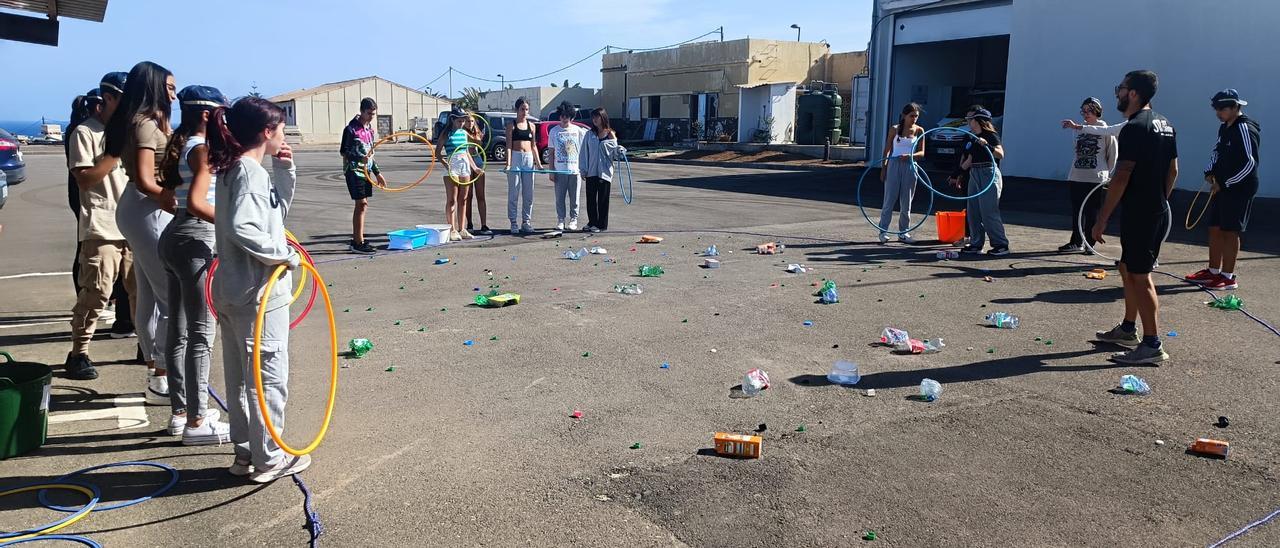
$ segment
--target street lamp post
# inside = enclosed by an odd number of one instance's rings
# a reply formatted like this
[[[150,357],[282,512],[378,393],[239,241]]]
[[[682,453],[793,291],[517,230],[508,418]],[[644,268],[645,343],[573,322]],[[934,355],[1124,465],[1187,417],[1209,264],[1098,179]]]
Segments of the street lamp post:
[[[502,81],[500,89],[502,90],[506,90],[505,82],[505,78],[502,74],[498,74],[498,78],[499,76],[501,83]]]
[[[796,41],[799,42],[800,40],[800,35],[801,27],[797,24],[793,24],[789,27],[797,31],[797,37]]]

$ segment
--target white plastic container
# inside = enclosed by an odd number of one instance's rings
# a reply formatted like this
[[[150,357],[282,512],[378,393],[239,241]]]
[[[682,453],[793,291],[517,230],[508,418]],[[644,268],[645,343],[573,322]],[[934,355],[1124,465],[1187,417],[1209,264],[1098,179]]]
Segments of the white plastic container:
[[[414,227],[418,229],[429,232],[426,243],[426,245],[434,245],[447,244],[451,225],[435,225],[421,224]]]

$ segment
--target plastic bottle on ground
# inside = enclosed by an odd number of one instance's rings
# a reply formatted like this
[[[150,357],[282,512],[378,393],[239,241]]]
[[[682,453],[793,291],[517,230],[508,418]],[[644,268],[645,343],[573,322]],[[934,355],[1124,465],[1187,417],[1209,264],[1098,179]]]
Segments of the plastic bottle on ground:
[[[827,376],[827,379],[834,384],[845,385],[856,385],[860,380],[860,373],[857,364],[850,362],[841,360],[834,363],[831,370]]]
[[[897,343],[894,346],[896,351],[905,352],[909,352],[913,354],[935,353],[940,352],[945,345],[941,339],[934,339],[921,341],[916,339],[910,339]]]
[[[984,316],[988,324],[1003,329],[1010,329],[1017,328],[1020,323],[1019,317],[1005,312],[995,312]]]
[[[637,295],[642,294],[642,288],[637,284],[614,284],[614,292],[616,293],[628,295]]]
[[[749,397],[754,396],[770,386],[768,376],[766,372],[758,368],[753,368],[746,373],[742,385],[742,392]]]
[[[641,277],[659,277],[665,273],[661,266],[644,264],[639,266],[638,272]]]
[[[921,381],[920,388],[920,396],[927,401],[933,401],[937,399],[942,392],[942,385],[935,380],[926,378]]]
[[[703,256],[719,256],[717,247],[713,244],[706,249]]]
[[[895,346],[910,339],[909,335],[907,331],[891,327],[885,327],[880,338],[880,343]]]
[[[576,261],[581,259],[588,254],[588,250],[584,247],[577,251],[571,250],[565,250],[563,254],[564,257],[570,260],[574,260]]]
[[[828,280],[824,284],[820,293],[820,299],[823,304],[833,304],[839,302],[839,295],[834,282]]]
[[[1126,392],[1141,395],[1146,395],[1150,393],[1150,389],[1146,381],[1134,375],[1125,375],[1121,377],[1120,386]]]

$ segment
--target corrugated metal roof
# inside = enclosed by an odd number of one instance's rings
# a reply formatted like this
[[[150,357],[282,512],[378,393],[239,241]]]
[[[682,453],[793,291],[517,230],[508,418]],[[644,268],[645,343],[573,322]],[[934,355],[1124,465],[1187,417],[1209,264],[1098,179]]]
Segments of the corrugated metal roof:
[[[739,88],[749,89],[759,87],[772,85],[777,84],[796,85],[800,82],[792,81],[770,81],[766,82],[761,82],[749,84],[742,84],[735,86]]]
[[[51,14],[51,6],[56,6],[57,13],[52,15],[87,20],[97,22],[103,22],[108,0],[0,0],[0,7],[16,10],[32,12],[47,15]]]
[[[426,95],[426,94],[408,86],[384,79],[375,75],[359,78],[324,84],[310,88],[304,88],[271,97],[269,100],[273,102],[283,102],[340,89],[347,86],[370,80],[380,80],[399,87],[405,88],[415,93]],[[447,98],[439,100],[448,102]],[[7,0],[0,0],[2,2]]]

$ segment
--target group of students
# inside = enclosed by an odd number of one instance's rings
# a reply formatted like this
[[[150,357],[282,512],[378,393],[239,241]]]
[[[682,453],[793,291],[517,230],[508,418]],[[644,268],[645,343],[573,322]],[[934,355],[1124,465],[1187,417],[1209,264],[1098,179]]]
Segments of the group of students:
[[[1120,271],[1125,293],[1125,310],[1122,322],[1110,330],[1096,332],[1096,340],[1131,347],[1129,351],[1113,355],[1112,360],[1127,364],[1157,364],[1169,358],[1158,336],[1158,299],[1151,279],[1171,216],[1169,200],[1178,176],[1176,133],[1170,121],[1150,108],[1158,86],[1158,76],[1149,70],[1130,71],[1115,89],[1116,107],[1127,120],[1112,127],[1102,120],[1103,102],[1091,96],[1081,103],[1082,123],[1064,119],[1061,126],[1079,131],[1074,143],[1074,160],[1069,174],[1073,227],[1069,242],[1058,248],[1058,252],[1091,254],[1094,244],[1105,241],[1103,235],[1112,214],[1122,206]],[[1210,242],[1208,266],[1184,278],[1209,289],[1232,290],[1239,286],[1235,271],[1241,236],[1247,226],[1258,185],[1260,125],[1242,112],[1247,103],[1234,88],[1216,92],[1209,102],[1222,125],[1203,177],[1211,192],[1207,209]],[[956,187],[967,177],[970,196],[992,183],[994,189],[967,201],[968,239],[962,253],[981,253],[985,235],[992,239],[991,255],[1006,255],[1009,251],[998,203],[1003,183],[998,164],[1005,154],[989,112],[975,104],[966,115],[970,130],[959,164],[949,181]],[[907,231],[916,175],[911,166],[924,159],[923,128],[916,124],[922,109],[915,102],[904,107],[899,123],[891,128],[885,146],[881,178],[886,188],[880,223],[880,242],[886,244],[895,201],[900,209],[899,239],[910,244],[915,241]],[[1098,184],[1107,185],[1107,192],[1085,199]],[[1140,338],[1135,323],[1141,318],[1144,330]]]
[[[613,163],[626,151],[619,143],[606,110],[598,107],[592,111],[590,129],[574,123],[577,109],[568,102],[561,103],[556,112],[560,122],[548,132],[551,169],[544,167],[536,142],[537,124],[529,117],[530,105],[522,96],[514,104],[516,118],[505,128],[508,153],[504,165],[508,186],[507,214],[512,235],[533,233],[534,180],[537,171],[556,171],[549,174],[554,186],[558,231],[579,230],[580,202],[584,180],[586,188],[587,224],[582,231],[596,233],[608,230],[610,192],[613,179]],[[470,113],[455,105],[448,114],[448,122],[436,137],[434,156],[444,162],[445,216],[450,227],[448,241],[473,240],[472,203],[478,206],[481,226],[478,235],[493,235],[487,221],[484,158],[488,144],[485,131],[477,121],[478,114]],[[371,98],[363,98],[358,115],[353,118],[344,131],[340,148],[349,195],[355,202],[352,239],[348,245],[353,252],[369,254],[377,251],[364,238],[365,218],[375,182],[367,179],[374,176],[377,185],[385,187],[386,182],[377,163],[369,154],[376,139],[372,123],[376,116],[377,103]]]
[[[103,77],[97,89],[75,100],[78,123],[69,131],[68,166],[79,190],[79,289],[72,319],[73,347],[66,361],[66,375],[76,380],[98,377],[87,348],[117,279],[126,279],[141,356],[148,367],[146,403],[171,406],[167,434],[180,437],[184,445],[234,444],[235,459],[228,472],[262,484],[307,468],[311,458],[287,456],[271,439],[257,405],[252,352],[260,299],[267,299],[260,346],[264,395],[273,423],[281,426],[287,397],[290,272],[300,266],[300,255],[288,245],[283,224],[293,198],[296,176],[291,148],[284,141],[284,111],[262,98],[246,97],[231,104],[217,88],[195,85],[177,90],[173,74],[157,64],[141,61],[129,73],[113,72]],[[228,423],[207,402],[215,326],[222,326],[223,373],[227,392]],[[265,282],[280,264],[288,267],[270,295],[259,295]],[[180,102],[181,121],[173,130],[169,118],[174,99]],[[208,295],[206,284],[215,255],[219,263]],[[270,173],[262,164],[271,158]]]

